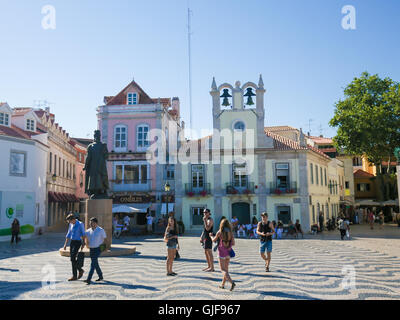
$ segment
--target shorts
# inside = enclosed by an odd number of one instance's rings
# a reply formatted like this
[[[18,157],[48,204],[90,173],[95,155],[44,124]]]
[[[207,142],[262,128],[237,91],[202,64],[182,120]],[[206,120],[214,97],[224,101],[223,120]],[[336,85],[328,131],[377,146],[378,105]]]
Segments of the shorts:
[[[167,243],[167,248],[170,249],[176,249],[177,247],[177,245],[168,245]]]
[[[219,256],[219,259],[224,259],[222,260],[229,259],[230,259],[230,256],[227,256],[223,257]]]
[[[265,253],[266,250],[268,253],[272,252],[272,241],[267,241],[265,242],[260,242],[260,253]]]
[[[212,247],[212,240],[210,239],[205,239],[203,243],[203,246],[205,250],[210,249],[211,251]]]

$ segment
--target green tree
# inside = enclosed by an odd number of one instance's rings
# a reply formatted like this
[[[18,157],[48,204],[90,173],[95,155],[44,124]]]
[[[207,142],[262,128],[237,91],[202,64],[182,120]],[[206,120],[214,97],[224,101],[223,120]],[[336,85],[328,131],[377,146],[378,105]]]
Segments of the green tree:
[[[367,157],[369,161],[375,164],[377,168],[377,176],[383,198],[388,198],[383,193],[389,194],[385,191],[384,180],[382,176],[382,161],[388,161],[393,160],[394,151],[396,147],[400,146],[400,84],[389,78],[382,79],[377,75],[371,75],[367,72],[363,72],[360,78],[355,78],[344,90],[344,99],[339,100],[335,105],[335,113],[329,124],[333,127],[337,127],[337,135],[333,139],[336,146],[343,153],[351,155],[363,155]]]

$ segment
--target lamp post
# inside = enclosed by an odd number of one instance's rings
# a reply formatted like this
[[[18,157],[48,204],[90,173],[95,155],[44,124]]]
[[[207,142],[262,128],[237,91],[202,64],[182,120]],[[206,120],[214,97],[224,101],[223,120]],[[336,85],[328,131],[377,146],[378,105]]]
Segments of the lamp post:
[[[166,208],[167,218],[169,213],[168,210],[168,194],[170,190],[170,186],[168,182],[167,181],[164,187],[164,189],[166,193]]]

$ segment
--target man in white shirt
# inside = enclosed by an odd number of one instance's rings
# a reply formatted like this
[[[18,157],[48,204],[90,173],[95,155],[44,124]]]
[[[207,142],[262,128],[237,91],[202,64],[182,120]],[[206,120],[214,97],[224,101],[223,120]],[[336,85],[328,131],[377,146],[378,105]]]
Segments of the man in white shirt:
[[[152,217],[150,213],[149,212],[146,216],[147,222],[147,232],[150,233],[152,232],[153,217]]]
[[[104,239],[106,238],[106,234],[103,228],[99,227],[97,218],[90,218],[90,224],[91,228],[87,229],[85,234],[86,236],[86,244],[90,251],[91,263],[91,267],[89,272],[88,277],[85,281],[88,285],[91,283],[91,279],[95,270],[100,278],[95,281],[99,281],[103,280],[103,276],[102,272],[98,263],[98,257],[100,256],[101,252],[100,246],[104,243]]]
[[[125,231],[125,228],[128,229],[130,224],[130,217],[127,215],[126,215],[123,220],[124,222],[125,227],[124,229]]]

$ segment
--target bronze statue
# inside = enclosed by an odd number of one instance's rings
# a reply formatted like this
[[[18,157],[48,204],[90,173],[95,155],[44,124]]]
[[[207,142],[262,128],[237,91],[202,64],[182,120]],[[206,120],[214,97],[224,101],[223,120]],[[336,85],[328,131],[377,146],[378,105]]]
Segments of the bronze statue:
[[[104,199],[108,198],[107,193],[108,188],[109,190],[108,176],[106,164],[107,155],[108,155],[107,145],[101,142],[101,134],[99,130],[95,130],[94,135],[94,143],[90,144],[87,149],[87,157],[85,163],[85,167],[82,169],[86,172],[85,181],[85,193],[89,195],[90,199]]]

